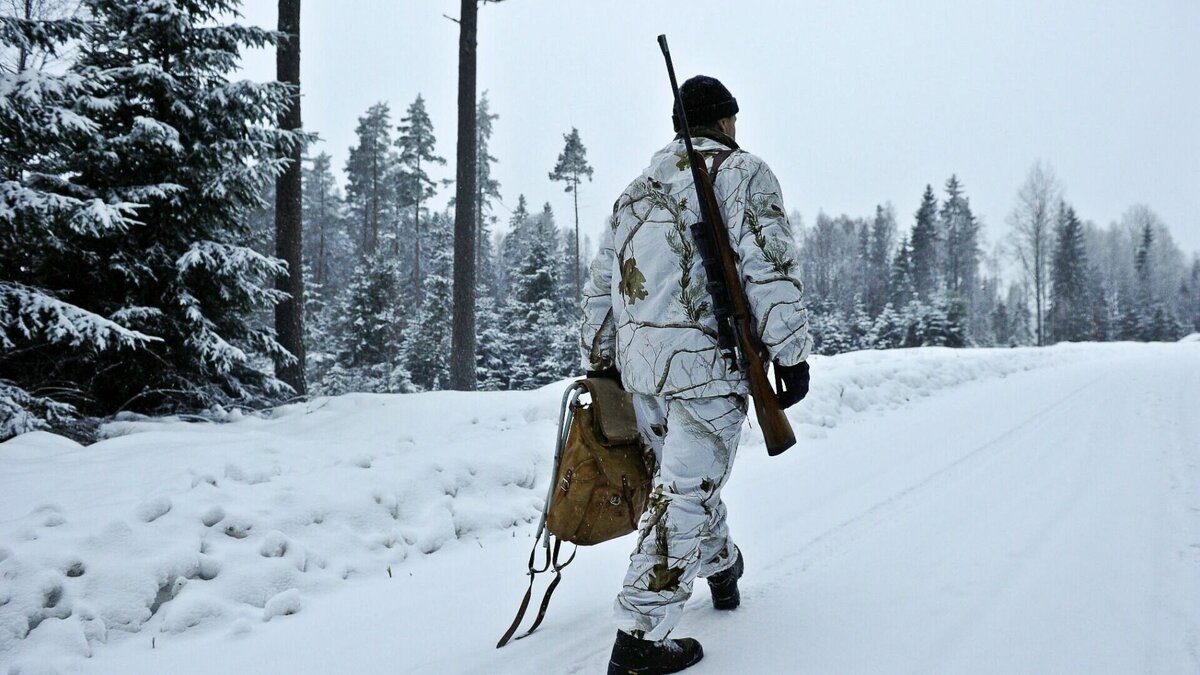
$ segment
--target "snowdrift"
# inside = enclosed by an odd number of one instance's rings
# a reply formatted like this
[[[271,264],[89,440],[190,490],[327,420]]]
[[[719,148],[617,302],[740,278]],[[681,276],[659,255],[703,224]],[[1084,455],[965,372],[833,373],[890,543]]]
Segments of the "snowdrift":
[[[0,444],[0,653],[0,673],[55,672],[115,641],[204,630],[248,631],[252,625],[305,611],[306,598],[345,587],[356,578],[398,574],[409,561],[499,530],[530,527],[541,511],[563,382],[530,392],[438,392],[415,395],[349,395],[279,408],[258,417],[230,412],[222,423],[199,423],[170,418],[120,420],[104,427],[105,440],[87,447],[45,432],[30,433]],[[954,350],[939,348],[860,352],[813,360],[813,393],[790,413],[800,439],[818,437],[850,416],[898,407],[913,399],[969,381],[1073,362],[1118,358],[1130,345],[1065,344],[1049,348]],[[752,429],[744,435],[745,452],[763,452],[761,438]]]

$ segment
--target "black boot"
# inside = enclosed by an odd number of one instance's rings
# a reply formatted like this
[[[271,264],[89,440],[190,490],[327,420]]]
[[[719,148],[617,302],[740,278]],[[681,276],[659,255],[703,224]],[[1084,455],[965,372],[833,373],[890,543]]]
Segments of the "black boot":
[[[731,610],[737,608],[740,604],[740,593],[738,587],[738,579],[742,576],[744,569],[744,557],[737,548],[737,557],[735,563],[727,569],[710,576],[707,580],[710,587],[711,595],[714,608],[720,610]]]
[[[640,639],[622,631],[618,631],[609,664],[608,675],[663,675],[680,671],[700,661],[703,656],[703,650],[699,642],[691,638],[667,639],[657,642]]]

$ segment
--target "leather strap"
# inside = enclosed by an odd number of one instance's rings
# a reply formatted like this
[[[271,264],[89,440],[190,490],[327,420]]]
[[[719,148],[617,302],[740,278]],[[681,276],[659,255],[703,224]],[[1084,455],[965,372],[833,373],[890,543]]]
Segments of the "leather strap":
[[[534,547],[531,552],[528,566],[530,579],[529,585],[513,622],[497,644],[497,648],[503,647],[513,638],[528,609],[536,576],[553,568],[555,577],[548,587],[540,604],[538,613],[532,626],[526,631],[514,639],[521,639],[528,636],[538,628],[545,617],[551,596],[561,580],[561,570],[572,562],[579,547],[575,547],[570,556],[565,562],[559,563],[559,556],[563,540],[553,536],[554,541],[552,546],[545,547],[546,553],[545,563],[541,569],[535,569],[534,564],[539,540],[535,540]]]
[[[720,151],[716,154],[713,162],[712,169],[710,172],[710,180],[715,184],[716,176],[724,161],[733,154],[734,150],[728,149]]]
[[[556,537],[553,549],[553,562],[555,577],[551,582],[544,595],[534,622],[530,628],[515,639],[521,639],[530,635],[538,628],[545,617],[552,594],[561,580],[561,570],[572,562],[578,550],[576,545],[566,562],[560,564],[558,561],[562,540]]]
[[[546,571],[550,568],[552,560],[550,548],[546,546],[546,558],[544,566],[540,569],[535,569],[534,561],[536,560],[537,549],[541,538],[537,536],[530,554],[528,564],[529,585],[513,622],[498,643],[497,648],[502,647],[509,642],[518,627],[526,612],[532,596],[532,591],[536,575]]]

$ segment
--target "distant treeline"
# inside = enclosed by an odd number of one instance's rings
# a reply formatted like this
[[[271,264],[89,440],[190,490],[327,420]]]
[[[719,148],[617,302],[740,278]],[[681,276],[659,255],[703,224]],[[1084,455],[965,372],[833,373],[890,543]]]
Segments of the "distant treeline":
[[[1143,204],[1130,207],[1119,221],[1103,227],[1082,219],[1064,198],[1051,171],[1039,163],[1032,168],[1009,215],[1010,232],[990,256],[983,252],[982,228],[956,175],[947,179],[942,201],[928,185],[910,228],[900,229],[892,206],[878,206],[873,219],[819,214],[813,227],[796,227],[817,350],[824,355],[859,349],[942,345],[956,347],[1048,344],[1061,341],[1176,340],[1200,328],[1200,256],[1185,257],[1158,216]],[[1017,270],[1017,280],[1004,284],[1004,265]]]

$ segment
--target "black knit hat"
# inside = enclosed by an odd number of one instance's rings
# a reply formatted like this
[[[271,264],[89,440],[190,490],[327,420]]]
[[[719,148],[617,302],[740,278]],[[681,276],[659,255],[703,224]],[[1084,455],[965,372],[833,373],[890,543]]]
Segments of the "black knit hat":
[[[715,78],[703,75],[697,75],[684,82],[680,88],[680,94],[686,113],[688,123],[691,127],[708,126],[721,119],[735,115],[739,110],[737,101],[723,84]],[[683,129],[676,104],[673,108],[673,118],[674,128],[677,133]]]

